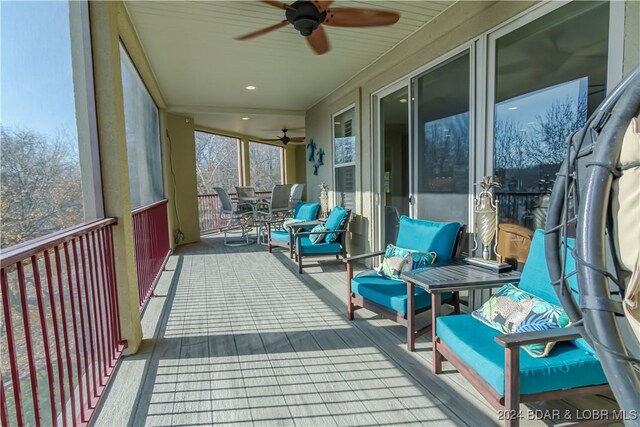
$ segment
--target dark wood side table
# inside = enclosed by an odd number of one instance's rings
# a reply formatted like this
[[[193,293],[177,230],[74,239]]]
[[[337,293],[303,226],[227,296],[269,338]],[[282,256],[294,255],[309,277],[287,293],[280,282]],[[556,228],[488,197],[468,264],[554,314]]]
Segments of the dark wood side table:
[[[439,373],[441,370],[442,358],[436,350],[437,337],[436,332],[436,318],[441,314],[442,300],[442,293],[449,292],[457,292],[470,289],[474,290],[493,287],[506,283],[519,283],[521,273],[516,271],[500,274],[479,267],[468,265],[463,261],[455,261],[445,264],[438,264],[404,273],[401,277],[407,284],[407,320],[410,324],[415,325],[415,286],[419,286],[431,294],[432,300],[432,324],[433,366],[434,372]],[[413,350],[413,338],[411,344],[409,350]],[[412,328],[408,326],[408,330],[412,330]]]

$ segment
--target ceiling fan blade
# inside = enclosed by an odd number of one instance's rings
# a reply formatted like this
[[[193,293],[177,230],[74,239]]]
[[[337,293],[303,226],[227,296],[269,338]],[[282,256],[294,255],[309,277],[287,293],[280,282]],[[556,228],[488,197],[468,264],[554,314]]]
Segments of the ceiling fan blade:
[[[332,3],[334,3],[334,0],[313,0],[313,2],[318,10],[321,13],[329,8]]]
[[[233,38],[236,40],[246,40],[254,38],[258,36],[263,35],[281,28],[289,24],[287,20],[284,20],[279,23],[259,30],[240,36]]]
[[[312,34],[306,37],[307,41],[312,49],[316,54],[321,55],[329,51],[329,43],[326,34],[322,25],[320,25],[317,29],[312,32]]]
[[[324,23],[327,25],[341,27],[359,27],[382,26],[395,24],[399,20],[400,16],[397,12],[367,9],[353,8],[338,8],[328,10]]]
[[[284,9],[290,9],[295,10],[290,6],[286,4],[279,1],[269,0],[258,0],[261,1],[263,3],[273,6],[277,8]]]
[[[276,138],[274,139],[260,139],[260,141],[268,142],[272,142],[281,141],[281,138]]]

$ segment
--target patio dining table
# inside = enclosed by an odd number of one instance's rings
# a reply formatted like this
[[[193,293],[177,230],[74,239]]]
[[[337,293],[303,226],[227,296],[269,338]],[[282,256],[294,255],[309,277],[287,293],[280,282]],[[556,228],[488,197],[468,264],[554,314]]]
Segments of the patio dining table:
[[[246,196],[241,196],[237,197],[238,202],[242,203],[246,203],[250,204],[252,208],[252,212],[253,224],[257,225],[256,230],[257,234],[256,243],[259,244],[265,244],[262,238],[262,235],[264,226],[264,222],[258,218],[257,212],[257,208],[260,203],[264,203],[270,201],[271,197],[271,194],[262,194],[264,195]]]

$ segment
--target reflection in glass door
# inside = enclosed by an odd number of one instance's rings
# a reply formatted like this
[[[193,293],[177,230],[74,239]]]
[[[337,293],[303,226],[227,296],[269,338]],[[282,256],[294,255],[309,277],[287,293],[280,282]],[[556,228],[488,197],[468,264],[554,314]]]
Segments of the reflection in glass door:
[[[381,239],[385,246],[390,243],[395,243],[398,231],[399,219],[402,215],[409,215],[409,140],[408,87],[404,87],[379,99],[379,109],[380,173],[380,215]]]
[[[418,218],[434,221],[455,221],[466,224],[469,220],[469,195],[471,191],[469,183],[470,121],[470,55],[468,50],[461,54],[430,70],[413,80],[413,87],[416,99],[415,124],[414,128],[417,152],[416,213]]]

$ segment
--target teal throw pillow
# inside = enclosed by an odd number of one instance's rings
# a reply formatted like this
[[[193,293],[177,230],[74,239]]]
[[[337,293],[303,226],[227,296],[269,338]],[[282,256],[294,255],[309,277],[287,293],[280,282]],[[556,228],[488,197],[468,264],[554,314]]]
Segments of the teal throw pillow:
[[[479,309],[472,312],[472,316],[494,329],[507,334],[547,330],[570,326],[570,321],[563,309],[559,306],[552,304],[509,283],[503,286]],[[524,350],[528,352],[532,357],[544,357],[548,355],[555,343],[548,343],[534,344],[523,346]]]
[[[325,236],[326,227],[322,224],[317,224],[317,225],[313,227],[312,232],[309,236],[309,238],[312,244],[317,244],[322,242]]]
[[[415,269],[425,267],[432,264],[435,260],[436,254],[432,252],[420,252],[397,247],[391,244],[386,248],[383,260],[380,266],[376,270],[379,275],[392,279],[399,280],[402,273]]]

